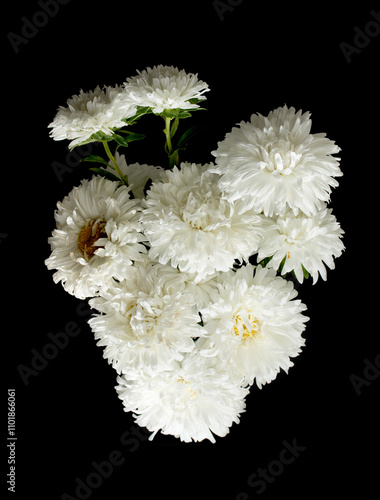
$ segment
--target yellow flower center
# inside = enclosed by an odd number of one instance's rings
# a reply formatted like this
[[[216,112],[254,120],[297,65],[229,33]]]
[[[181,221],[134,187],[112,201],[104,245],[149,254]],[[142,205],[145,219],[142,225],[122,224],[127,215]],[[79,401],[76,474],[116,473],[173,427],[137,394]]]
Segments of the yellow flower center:
[[[78,235],[78,248],[84,257],[88,259],[92,258],[96,250],[102,247],[94,244],[101,238],[108,237],[104,229],[106,224],[102,219],[98,219],[96,220],[92,220],[90,221],[82,227]]]
[[[233,328],[233,331],[236,336],[241,336],[242,339],[253,338],[253,337],[260,338],[260,328],[261,322],[251,314],[251,312],[244,311],[240,311],[240,313],[234,316],[235,324]]]

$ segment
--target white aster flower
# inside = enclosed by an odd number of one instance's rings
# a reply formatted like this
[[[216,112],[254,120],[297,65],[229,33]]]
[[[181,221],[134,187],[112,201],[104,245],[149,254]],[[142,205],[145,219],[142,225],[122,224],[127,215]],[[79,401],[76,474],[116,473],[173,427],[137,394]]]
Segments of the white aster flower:
[[[201,354],[207,356],[215,356],[224,368],[229,368],[232,374],[244,377],[246,383],[251,384],[256,380],[258,387],[273,380],[282,368],[286,373],[293,364],[290,358],[296,357],[305,343],[301,335],[305,328],[304,323],[309,319],[301,313],[307,308],[298,300],[293,300],[297,295],[292,283],[280,277],[275,277],[275,270],[247,265],[235,272],[233,271],[220,276],[218,292],[208,306],[201,310],[204,327],[209,336],[202,346]]]
[[[159,181],[165,177],[165,171],[162,167],[136,163],[128,165],[125,158],[125,155],[120,155],[117,151],[116,156],[116,161],[123,175],[127,175],[129,186],[135,197],[140,199],[144,198],[144,189],[149,179],[153,182]],[[112,163],[108,162],[110,166],[106,169],[113,174],[115,171],[112,167]]]
[[[219,185],[221,190],[225,191],[232,200],[242,199],[242,209],[252,208],[269,216],[276,214],[282,216],[289,207],[296,214],[301,210],[307,215],[312,215],[322,208],[322,203],[329,201],[331,188],[339,185],[335,178],[342,175],[339,165],[339,158],[331,156],[341,150],[322,133],[310,134],[311,124],[310,113],[284,107],[273,110],[267,117],[257,114],[252,115],[250,122],[241,122],[239,128],[233,128],[213,153],[216,158],[216,172],[222,175]]]
[[[122,119],[133,117],[136,113],[136,106],[131,102],[121,86],[111,87],[109,86],[102,89],[98,85],[94,91],[85,92],[81,90],[79,95],[75,95],[67,100],[67,107],[60,106],[54,120],[48,125],[51,129],[50,136],[55,140],[61,140],[66,139],[71,140],[69,147],[72,148],[77,145],[88,140],[94,133],[101,132],[107,135],[113,135],[113,128],[121,128],[127,124]]]
[[[126,277],[133,262],[142,258],[142,254],[146,252],[146,247],[141,243],[147,240],[140,231],[138,208],[139,200],[130,199],[129,188],[101,177],[95,176],[90,180],[83,180],[80,186],[74,188],[62,202],[58,202],[55,217],[57,226],[49,240],[52,252],[45,263],[49,269],[57,270],[53,276],[55,283],[61,281],[66,291],[81,299],[94,296],[101,287],[107,287],[113,277],[120,280]]]
[[[136,106],[147,107],[151,107],[154,114],[159,114],[166,110],[180,109],[185,110],[195,109],[199,107],[197,102],[207,99],[203,94],[209,90],[207,83],[199,80],[196,74],[189,73],[174,67],[159,65],[142,71],[138,71],[138,75],[127,79],[125,85],[125,89],[129,96]]]
[[[316,215],[309,217],[301,213],[296,216],[289,210],[282,216],[274,217],[271,224],[266,230],[264,236],[259,245],[258,261],[268,257],[272,257],[267,266],[278,270],[283,260],[282,275],[293,271],[298,281],[302,284],[304,275],[303,268],[313,277],[313,284],[317,281],[319,273],[324,280],[328,279],[325,264],[331,269],[335,268],[334,259],[342,254],[344,246],[341,240],[344,233],[331,210],[325,206]]]
[[[182,272],[195,273],[203,277],[218,271],[227,271],[233,266],[235,259],[246,259],[256,251],[262,232],[263,217],[251,210],[238,215],[236,205],[224,198],[217,185],[219,176],[210,171],[210,165],[201,165],[182,163],[180,169],[174,166],[173,171],[167,171],[167,181],[154,183],[142,203],[145,208],[141,215],[141,221],[146,235],[151,245],[149,255],[163,264],[171,263],[173,267],[178,267]]]
[[[116,284],[108,290],[99,292],[101,296],[90,300],[90,305],[102,313],[88,320],[99,346],[105,347],[104,356],[119,373],[125,373],[129,379],[139,378],[142,373],[156,373],[172,369],[173,362],[183,360],[184,353],[191,352],[194,348],[194,339],[204,334],[204,330],[198,324],[200,320],[193,298],[185,289],[185,277],[176,269],[156,263],[147,258],[142,262],[135,264],[129,278]]]
[[[224,437],[233,423],[239,423],[239,415],[245,411],[245,397],[249,390],[241,386],[238,380],[230,377],[228,372],[212,365],[209,359],[196,356],[189,355],[171,371],[167,371],[151,376],[144,376],[135,381],[130,381],[123,377],[119,377],[116,389],[126,411],[133,411],[137,424],[146,428],[153,433],[149,439],[153,439],[157,432],[172,435],[184,442],[199,441],[207,439],[215,444],[215,436]]]

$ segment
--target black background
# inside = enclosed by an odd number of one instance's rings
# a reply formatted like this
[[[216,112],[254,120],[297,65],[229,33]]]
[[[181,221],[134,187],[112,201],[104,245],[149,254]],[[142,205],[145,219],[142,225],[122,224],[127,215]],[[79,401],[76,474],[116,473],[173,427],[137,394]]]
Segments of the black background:
[[[16,2],[8,7],[4,32],[3,87],[3,128],[0,245],[2,273],[4,355],[7,387],[16,389],[16,493],[8,496],[18,498],[61,499],[64,493],[76,498],[77,477],[86,482],[95,462],[109,460],[110,453],[119,451],[123,462],[87,496],[92,499],[115,499],[186,498],[240,500],[283,497],[308,498],[313,493],[341,497],[346,490],[370,499],[376,490],[379,461],[379,378],[375,374],[356,393],[351,375],[365,376],[365,365],[379,354],[378,299],[378,251],[379,88],[378,75],[380,36],[374,36],[347,62],[340,45],[343,41],[354,45],[355,27],[365,29],[376,3],[359,2],[333,9],[330,4],[277,4],[243,0],[220,18],[211,0],[184,2],[173,1],[97,2],[71,0],[46,22],[35,14],[43,9],[37,2]],[[157,435],[151,443],[144,433],[121,444],[122,434],[136,430],[131,413],[125,413],[115,391],[115,373],[103,358],[86,323],[90,314],[86,306],[55,284],[43,263],[50,253],[47,239],[53,229],[55,204],[90,173],[76,158],[68,156],[67,143],[50,140],[47,125],[69,96],[96,86],[121,84],[139,69],[159,64],[173,65],[197,74],[211,86],[203,110],[190,119],[203,129],[183,159],[203,163],[213,160],[210,153],[238,121],[248,120],[253,112],[265,114],[283,104],[312,112],[313,132],[324,132],[341,147],[341,167],[344,173],[330,203],[344,230],[346,251],[336,262],[336,269],[328,272],[328,282],[306,283],[299,288],[300,297],[308,307],[306,346],[287,375],[282,372],[274,382],[260,390],[253,387],[239,425],[233,425],[228,435],[214,443],[183,444],[170,436]],[[261,494],[248,478],[280,457],[284,441],[294,441],[305,448]],[[42,368],[23,381],[19,366],[30,367],[35,350],[41,353],[52,335],[64,331],[70,321],[81,331]],[[164,162],[162,124],[150,120],[151,134],[143,145],[133,144],[127,152],[127,160],[159,165]],[[7,36],[10,32],[20,35],[25,19],[43,24],[15,53]],[[71,167],[59,179],[52,166],[54,161]],[[6,388],[3,392],[3,424],[6,428]],[[3,474],[2,490],[8,490]]]

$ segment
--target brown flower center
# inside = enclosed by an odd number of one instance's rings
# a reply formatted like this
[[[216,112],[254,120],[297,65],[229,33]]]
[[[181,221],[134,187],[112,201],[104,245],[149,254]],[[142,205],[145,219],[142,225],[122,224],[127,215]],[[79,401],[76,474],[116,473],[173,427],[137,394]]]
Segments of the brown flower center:
[[[94,220],[90,220],[87,224],[83,226],[78,235],[78,248],[84,257],[88,259],[91,259],[98,248],[103,248],[100,246],[95,244],[100,238],[107,237],[107,235],[104,229],[106,224],[103,220],[99,219]]]

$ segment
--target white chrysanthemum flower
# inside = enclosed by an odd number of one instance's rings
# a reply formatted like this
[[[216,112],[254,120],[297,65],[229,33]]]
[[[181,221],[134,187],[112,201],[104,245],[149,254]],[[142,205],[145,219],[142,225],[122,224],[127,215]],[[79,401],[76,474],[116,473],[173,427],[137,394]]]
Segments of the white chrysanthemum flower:
[[[212,364],[209,359],[198,356],[189,355],[171,371],[166,371],[149,377],[145,375],[136,381],[129,381],[124,377],[119,377],[116,389],[126,411],[133,411],[137,424],[146,428],[153,433],[149,439],[153,439],[157,432],[172,435],[184,442],[199,441],[207,439],[215,444],[215,436],[224,437],[233,423],[239,423],[239,415],[245,411],[245,398],[249,390],[239,384],[239,380],[232,378],[228,372]]]
[[[342,254],[344,247],[341,239],[344,233],[331,210],[325,207],[314,216],[308,217],[301,213],[296,217],[292,211],[288,211],[282,216],[274,217],[271,224],[267,229],[259,245],[258,261],[268,257],[272,257],[267,266],[278,270],[283,260],[282,275],[293,271],[298,281],[302,284],[305,270],[313,277],[313,284],[317,281],[319,273],[324,280],[328,279],[325,264],[331,269],[335,268],[334,259]]]
[[[45,263],[49,269],[57,270],[53,276],[55,283],[61,281],[66,291],[81,299],[94,296],[100,288],[107,287],[112,278],[123,279],[127,276],[133,261],[140,260],[147,249],[141,242],[147,241],[140,231],[139,216],[139,200],[131,199],[128,187],[95,175],[91,180],[83,180],[80,186],[74,188],[62,202],[58,202],[55,217],[57,226],[49,240],[52,252]]]
[[[301,210],[307,215],[312,215],[322,208],[322,203],[329,201],[331,188],[339,185],[335,178],[342,175],[339,165],[339,158],[331,156],[341,150],[322,133],[310,134],[311,124],[310,113],[296,112],[293,107],[284,106],[273,111],[266,117],[259,114],[251,115],[251,122],[241,122],[239,128],[233,128],[213,153],[216,158],[216,172],[222,175],[219,185],[221,190],[226,192],[231,200],[242,200],[241,209],[252,208],[269,216],[283,215],[289,207],[296,214]]]
[[[194,339],[205,333],[199,325],[200,318],[192,296],[185,290],[185,277],[176,269],[153,262],[147,258],[144,262],[136,263],[130,276],[124,281],[117,283],[107,291],[101,291],[100,296],[90,300],[90,306],[103,313],[88,320],[99,346],[105,346],[104,356],[119,373],[125,373],[129,379],[139,378],[142,373],[156,373],[172,369],[173,362],[182,360],[184,353],[191,352],[194,348]]]
[[[232,374],[242,376],[248,384],[253,384],[255,379],[258,387],[273,380],[281,369],[287,372],[293,364],[290,358],[296,357],[305,343],[301,335],[305,327],[304,323],[309,319],[301,313],[307,308],[298,300],[293,300],[297,295],[292,283],[280,277],[276,277],[274,270],[248,265],[235,272],[231,271],[219,278],[219,290],[210,304],[201,310],[204,327],[210,336],[202,346],[201,354],[208,356],[215,356],[224,368],[230,369]]]
[[[123,175],[127,175],[129,186],[135,197],[140,199],[144,197],[144,189],[148,181],[156,182],[165,178],[165,171],[162,167],[136,163],[128,165],[125,158],[125,155],[120,155],[117,151],[116,156],[116,161]],[[113,174],[115,172],[110,161],[107,170]]]
[[[152,108],[153,113],[159,114],[166,110],[180,109],[185,110],[195,109],[199,107],[197,102],[207,99],[203,94],[209,90],[207,83],[199,80],[196,74],[189,73],[174,67],[159,65],[142,71],[138,71],[138,75],[127,79],[125,85],[125,89],[132,101],[138,106]]]
[[[60,106],[53,122],[48,125],[51,129],[50,136],[55,140],[62,140],[66,139],[71,140],[69,147],[72,148],[78,144],[87,141],[94,133],[101,132],[107,135],[113,135],[113,128],[121,128],[127,124],[122,119],[133,117],[136,113],[136,107],[123,90],[122,86],[111,87],[109,86],[102,89],[98,85],[94,91],[85,92],[81,90],[79,95],[75,95],[67,100],[67,107]]]
[[[151,245],[149,255],[163,264],[171,263],[173,267],[178,267],[182,272],[197,273],[203,277],[218,271],[227,271],[233,266],[235,259],[246,259],[256,251],[263,231],[263,217],[251,210],[239,215],[235,204],[224,198],[217,185],[219,176],[209,171],[210,165],[201,165],[182,163],[180,169],[174,166],[173,171],[167,171],[167,181],[154,183],[142,203],[145,208],[141,215],[141,221],[146,235]]]

